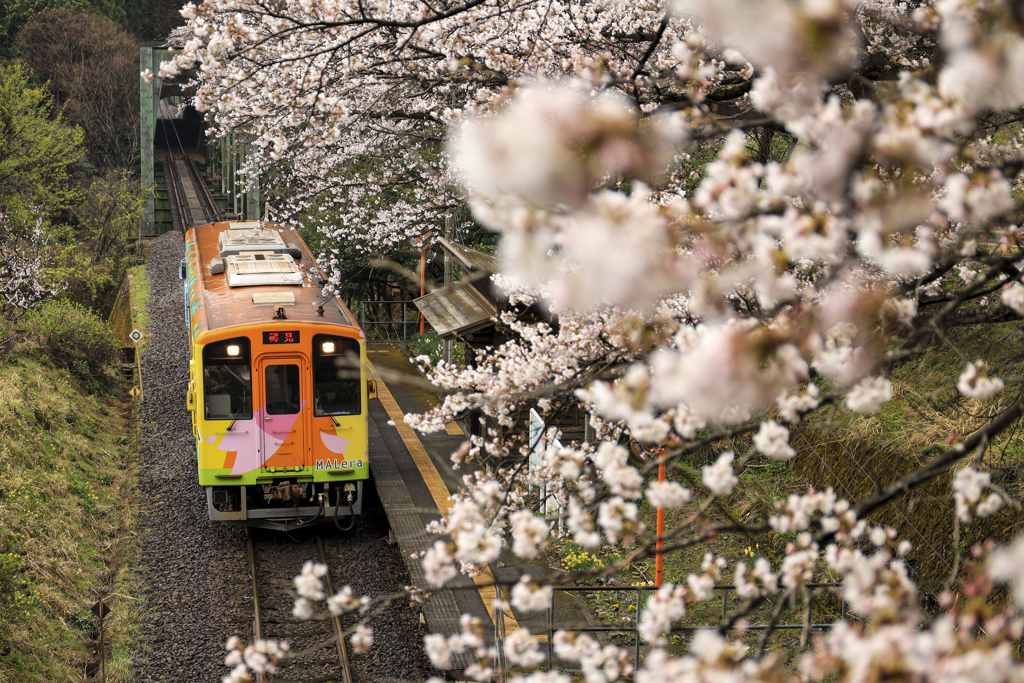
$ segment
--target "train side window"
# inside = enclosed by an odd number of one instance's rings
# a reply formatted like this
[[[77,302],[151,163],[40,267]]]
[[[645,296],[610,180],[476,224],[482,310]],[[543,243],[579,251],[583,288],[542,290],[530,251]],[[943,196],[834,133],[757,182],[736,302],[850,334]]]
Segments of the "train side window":
[[[314,411],[314,416],[356,415],[361,413],[361,389],[360,350],[358,341],[347,337],[324,335],[313,335]]]
[[[247,338],[241,337],[207,344],[203,349],[203,399],[206,420],[237,420],[252,419],[252,382],[250,344]]]

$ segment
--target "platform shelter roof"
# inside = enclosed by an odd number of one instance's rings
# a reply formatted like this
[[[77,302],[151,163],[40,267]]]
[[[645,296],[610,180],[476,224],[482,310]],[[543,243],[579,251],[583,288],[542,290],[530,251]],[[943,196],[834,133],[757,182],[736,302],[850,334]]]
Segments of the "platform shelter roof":
[[[499,272],[501,268],[501,260],[494,255],[442,238],[438,238],[437,242],[440,247],[452,255],[458,264],[472,272],[493,273]]]

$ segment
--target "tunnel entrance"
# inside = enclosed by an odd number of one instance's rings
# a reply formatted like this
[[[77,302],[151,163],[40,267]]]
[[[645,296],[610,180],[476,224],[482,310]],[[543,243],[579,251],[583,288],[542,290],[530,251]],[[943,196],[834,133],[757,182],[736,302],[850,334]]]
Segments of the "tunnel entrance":
[[[178,152],[197,151],[203,143],[205,123],[202,115],[191,105],[182,105],[180,97],[174,96],[159,100],[154,135],[154,148]]]

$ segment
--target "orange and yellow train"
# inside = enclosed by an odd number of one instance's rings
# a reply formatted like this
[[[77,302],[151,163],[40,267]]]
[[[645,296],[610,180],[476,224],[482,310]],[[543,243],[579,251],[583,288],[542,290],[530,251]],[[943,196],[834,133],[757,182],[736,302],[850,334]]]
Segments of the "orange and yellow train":
[[[287,530],[331,520],[349,525],[360,512],[369,489],[368,426],[367,400],[375,395],[375,383],[367,380],[365,337],[351,313],[339,299],[321,295],[323,280],[308,248],[294,229],[270,221],[219,222],[190,229],[185,235],[186,253],[181,266],[190,335],[191,359],[187,398],[197,450],[199,484],[205,488],[209,518],[227,523]]]

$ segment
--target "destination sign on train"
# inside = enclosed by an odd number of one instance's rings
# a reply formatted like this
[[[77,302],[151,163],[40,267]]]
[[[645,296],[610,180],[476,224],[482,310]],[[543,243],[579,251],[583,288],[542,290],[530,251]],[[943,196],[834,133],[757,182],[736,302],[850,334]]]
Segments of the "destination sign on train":
[[[264,344],[290,344],[299,343],[300,339],[300,331],[264,331],[262,334]]]

